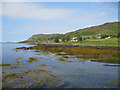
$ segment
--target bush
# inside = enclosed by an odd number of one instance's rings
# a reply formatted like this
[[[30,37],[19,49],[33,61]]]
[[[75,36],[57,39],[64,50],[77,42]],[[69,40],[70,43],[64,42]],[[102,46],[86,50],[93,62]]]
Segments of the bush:
[[[82,37],[78,37],[78,41],[82,41]]]
[[[70,41],[70,36],[63,36],[62,39],[62,41],[67,42],[65,41]]]
[[[109,35],[103,34],[102,33],[101,38],[105,38],[110,36]]]
[[[84,42],[86,39],[87,38],[83,38]]]
[[[119,31],[117,38],[120,38],[120,33]]]
[[[59,39],[57,38],[55,38],[55,42],[58,43],[59,43]]]

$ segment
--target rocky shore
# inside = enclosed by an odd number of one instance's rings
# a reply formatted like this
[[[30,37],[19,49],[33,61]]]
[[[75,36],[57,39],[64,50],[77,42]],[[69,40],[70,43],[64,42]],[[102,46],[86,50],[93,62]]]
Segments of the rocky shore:
[[[115,46],[117,47],[113,46],[88,46],[76,45],[70,45],[58,44],[38,44],[40,45],[44,45],[46,47],[77,47],[90,48],[103,49],[109,49],[116,50],[120,50],[120,47]]]
[[[116,50],[120,50],[120,47],[116,46],[88,46],[78,45],[74,45],[60,44],[38,44],[36,45],[41,45],[45,47],[77,47],[90,48],[103,49],[109,49]],[[23,49],[30,49],[27,47],[23,47]]]

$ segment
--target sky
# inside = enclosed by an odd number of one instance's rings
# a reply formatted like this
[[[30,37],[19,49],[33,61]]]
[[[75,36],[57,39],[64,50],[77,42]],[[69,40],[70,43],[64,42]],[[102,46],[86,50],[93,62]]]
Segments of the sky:
[[[116,2],[3,2],[2,5],[2,14],[0,14],[2,17],[2,41],[5,42],[17,42],[25,40],[35,34],[52,34],[59,33],[61,34],[73,31],[84,28],[103,24],[107,22],[113,22],[118,21],[118,3]]]

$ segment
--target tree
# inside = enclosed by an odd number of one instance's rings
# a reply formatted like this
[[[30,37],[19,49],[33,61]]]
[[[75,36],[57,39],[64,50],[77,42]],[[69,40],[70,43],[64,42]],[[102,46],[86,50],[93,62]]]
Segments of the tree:
[[[87,38],[83,38],[84,42],[86,39]]]
[[[61,40],[65,42],[65,38],[64,38]]]
[[[56,37],[55,40],[56,43],[59,43],[59,38]]]
[[[103,34],[102,33],[101,38],[105,38],[109,36],[110,35]]]
[[[66,41],[70,41],[70,36],[66,36],[65,39]]]
[[[82,37],[78,37],[78,41],[82,41]]]
[[[70,41],[70,36],[67,35],[62,37],[62,41],[67,42],[65,41]]]
[[[87,39],[90,39],[90,37],[87,37]]]
[[[120,38],[120,32],[119,32],[117,37]]]

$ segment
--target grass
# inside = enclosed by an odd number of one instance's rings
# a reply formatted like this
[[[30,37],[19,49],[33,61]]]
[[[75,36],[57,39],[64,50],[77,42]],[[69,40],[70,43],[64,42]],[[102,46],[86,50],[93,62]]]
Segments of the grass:
[[[57,44],[70,45],[76,45],[89,46],[119,46],[118,38],[112,38],[108,39],[86,39],[85,41],[73,42],[67,42],[53,43],[44,43],[47,44]],[[37,43],[33,43],[37,45],[37,44],[41,44],[39,42],[35,42]],[[35,52],[37,52],[36,50]],[[38,52],[39,52],[39,51],[38,50]]]
[[[118,38],[111,38],[109,39],[92,39],[84,41],[78,42],[64,42],[61,44],[73,44],[87,46],[119,46],[118,43]]]

